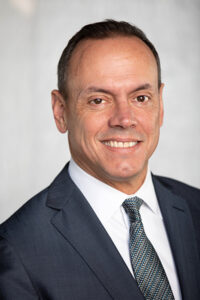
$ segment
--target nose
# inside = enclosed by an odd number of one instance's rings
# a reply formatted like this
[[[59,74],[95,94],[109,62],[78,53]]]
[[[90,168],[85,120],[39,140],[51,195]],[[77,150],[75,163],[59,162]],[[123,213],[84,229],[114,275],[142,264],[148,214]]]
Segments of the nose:
[[[112,114],[110,118],[109,123],[110,127],[114,127],[125,128],[135,127],[137,124],[137,123],[133,107],[128,103],[126,102],[122,102],[124,103],[117,103],[113,109]]]

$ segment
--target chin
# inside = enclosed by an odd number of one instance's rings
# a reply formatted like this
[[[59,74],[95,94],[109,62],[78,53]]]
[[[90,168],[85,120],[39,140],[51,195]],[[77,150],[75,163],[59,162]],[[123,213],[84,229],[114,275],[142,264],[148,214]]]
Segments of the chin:
[[[109,176],[111,180],[119,182],[128,181],[138,176],[142,176],[142,175],[144,172],[144,170],[142,170],[139,168],[133,168],[127,167],[129,168],[123,168],[120,170],[115,170],[108,172]]]

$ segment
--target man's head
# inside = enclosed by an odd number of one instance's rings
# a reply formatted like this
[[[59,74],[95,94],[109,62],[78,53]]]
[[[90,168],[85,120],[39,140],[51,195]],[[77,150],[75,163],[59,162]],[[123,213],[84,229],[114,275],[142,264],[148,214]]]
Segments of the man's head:
[[[67,64],[59,80],[59,91],[53,90],[52,95],[52,100],[54,115],[58,129],[62,132],[68,131],[69,144],[72,156],[78,165],[91,175],[116,188],[129,194],[135,192],[141,185],[145,177],[149,158],[157,146],[159,135],[159,130],[163,120],[162,91],[163,86],[160,82],[159,61],[158,57],[149,45],[137,35],[119,34],[115,33],[106,37],[98,38],[86,38],[79,41],[68,56]],[[115,29],[118,22],[109,21],[114,27]],[[63,54],[59,63],[59,68],[63,59]],[[142,33],[137,29],[141,36]]]
[[[143,31],[139,29],[139,28],[128,23],[123,21],[108,20],[106,21],[100,22],[86,25],[72,37],[69,41],[60,58],[58,65],[58,89],[67,100],[67,82],[70,75],[68,70],[71,56],[72,56],[74,50],[80,42],[89,39],[97,40],[97,39],[101,40],[107,38],[117,37],[118,36],[137,37],[143,41],[151,50],[155,58],[157,64],[158,74],[158,85],[160,88],[161,82],[161,72],[160,61],[159,56],[154,46],[146,36]]]

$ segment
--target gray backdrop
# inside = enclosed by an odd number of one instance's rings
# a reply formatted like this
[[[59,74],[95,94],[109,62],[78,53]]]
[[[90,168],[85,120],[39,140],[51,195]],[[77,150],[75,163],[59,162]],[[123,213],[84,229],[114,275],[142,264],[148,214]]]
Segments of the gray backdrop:
[[[57,0],[0,0],[0,79],[1,87],[0,114],[1,124],[0,128],[1,140],[0,154],[1,158],[0,203],[0,222],[4,220],[33,195],[48,185],[70,157],[67,144],[67,136],[58,133],[53,121],[50,98],[50,91],[56,87],[56,68],[59,57],[69,38],[82,26],[89,22],[99,21],[106,18],[129,21],[142,28],[155,45],[161,57],[163,80],[165,84],[164,100],[165,110],[165,122],[161,132],[161,137],[159,146],[151,161],[151,168],[155,173],[176,178],[195,186],[200,187],[200,162],[199,158],[200,148],[200,140],[199,136],[200,124],[199,116],[200,110],[199,76],[200,64],[200,0],[103,0],[99,1],[91,0]]]

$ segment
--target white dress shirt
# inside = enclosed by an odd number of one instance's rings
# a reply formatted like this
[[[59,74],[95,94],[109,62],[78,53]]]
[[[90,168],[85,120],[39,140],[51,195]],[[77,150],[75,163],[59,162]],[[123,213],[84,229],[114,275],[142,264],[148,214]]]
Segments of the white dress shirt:
[[[69,174],[74,183],[76,184],[93,209],[115,245],[133,276],[134,276],[130,260],[129,251],[129,219],[122,205],[125,199],[136,196],[140,198],[144,201],[140,209],[140,212],[144,228],[146,235],[153,245],[161,261],[167,276],[175,298],[177,300],[182,300],[181,296],[179,284],[174,261],[165,228],[161,212],[159,207],[154,188],[150,171],[148,170],[146,178],[143,184],[137,192],[133,195],[128,195],[104,183],[85,172],[71,159],[69,166]]]

